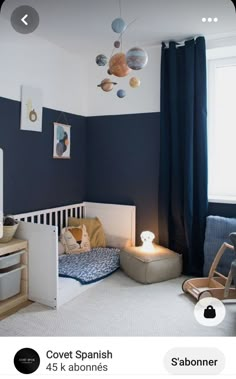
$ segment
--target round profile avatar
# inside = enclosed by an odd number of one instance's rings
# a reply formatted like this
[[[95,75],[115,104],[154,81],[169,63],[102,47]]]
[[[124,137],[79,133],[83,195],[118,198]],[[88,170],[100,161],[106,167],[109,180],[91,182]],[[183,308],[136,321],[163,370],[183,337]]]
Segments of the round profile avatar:
[[[31,374],[35,372],[38,368],[40,364],[40,358],[37,352],[34,350],[30,348],[23,348],[16,353],[14,359],[14,363],[15,367],[20,373],[25,374]]]

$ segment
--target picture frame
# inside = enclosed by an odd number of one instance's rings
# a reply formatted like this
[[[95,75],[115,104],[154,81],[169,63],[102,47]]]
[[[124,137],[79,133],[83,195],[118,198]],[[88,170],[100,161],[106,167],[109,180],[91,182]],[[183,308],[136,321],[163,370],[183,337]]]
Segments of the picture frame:
[[[21,118],[20,129],[22,130],[29,131],[42,132],[42,93],[41,89],[37,88],[33,88],[28,86],[23,85],[21,89]]]
[[[70,151],[71,139],[71,135],[70,131],[71,125],[61,124],[63,123],[54,122],[54,128],[53,149],[53,158],[58,159],[70,159]]]

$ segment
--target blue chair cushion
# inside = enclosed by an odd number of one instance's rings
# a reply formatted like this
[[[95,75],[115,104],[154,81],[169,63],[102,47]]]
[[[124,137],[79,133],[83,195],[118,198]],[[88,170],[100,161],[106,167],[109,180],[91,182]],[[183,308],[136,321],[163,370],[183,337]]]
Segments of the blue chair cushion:
[[[236,218],[228,218],[217,216],[208,216],[207,218],[206,227],[204,247],[204,269],[203,267],[204,276],[208,276],[210,268],[217,253],[223,242],[227,242],[230,244],[232,244],[229,238],[229,234],[236,231]],[[235,259],[236,255],[234,251],[227,249],[223,255],[221,260],[216,270],[227,276],[228,276],[232,261]]]

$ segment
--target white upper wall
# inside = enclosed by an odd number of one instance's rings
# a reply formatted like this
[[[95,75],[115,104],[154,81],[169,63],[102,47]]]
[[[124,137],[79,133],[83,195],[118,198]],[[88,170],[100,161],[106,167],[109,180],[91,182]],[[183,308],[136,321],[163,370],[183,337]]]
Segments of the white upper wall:
[[[134,71],[125,78],[110,77],[110,78],[118,83],[111,92],[107,93],[97,86],[105,77],[109,77],[107,73],[107,67],[100,67],[95,63],[96,52],[84,54],[82,59],[78,54],[73,54],[33,34],[25,35],[17,33],[6,20],[0,18],[0,49],[1,53],[0,66],[0,96],[15,100],[21,101],[21,86],[26,85],[42,89],[43,97],[43,107],[55,109],[84,116],[105,115],[156,112],[160,111],[160,70],[161,48],[153,47],[146,49],[149,57],[148,65],[142,70]],[[138,76],[141,81],[141,86],[135,90],[129,86],[129,80],[131,76]],[[117,97],[116,93],[119,88],[125,89],[127,94],[125,98],[121,99]]]
[[[106,68],[98,66],[95,61],[96,55],[88,54],[82,58],[77,54],[73,54],[45,40],[38,37],[33,33],[28,35],[23,35],[14,31],[9,22],[0,18],[0,49],[1,53],[0,68],[0,96],[15,100],[21,101],[21,85],[27,85],[42,89],[43,97],[43,107],[61,110],[67,112],[84,116],[105,115],[156,112],[160,111],[160,69],[161,47],[152,47],[147,49],[149,60],[147,65],[143,70],[134,71],[128,76],[123,78],[111,77],[114,81],[119,82],[112,92],[106,93],[97,86],[105,77],[109,77]],[[135,90],[129,86],[129,80],[131,76],[138,76],[141,81],[141,86]],[[127,94],[122,100],[115,95],[119,87],[125,89]]]
[[[23,35],[15,32],[10,23],[4,19],[0,18],[0,47],[1,51],[0,68],[0,96],[20,101],[21,91],[21,85],[27,85],[42,89],[43,95],[43,106],[49,108],[56,109],[75,114],[85,116],[111,115],[158,112],[160,111],[160,82],[161,46],[155,46],[146,48],[149,58],[147,66],[141,70],[134,71],[126,77],[118,78],[107,74],[107,67],[101,67],[96,64],[95,58],[101,51],[97,51],[78,54],[74,54],[44,39],[40,38],[35,34]],[[235,38],[224,38],[222,39],[208,41],[208,58],[212,58],[221,51],[223,57],[227,49],[232,52],[232,46],[236,46]],[[97,85],[105,78],[110,78],[118,83],[111,92],[104,92]],[[140,88],[134,89],[129,86],[129,80],[132,75],[140,78],[141,84]],[[118,98],[116,94],[118,89],[126,89],[126,97],[122,99]],[[133,46],[126,46],[126,51]],[[104,52],[109,57],[111,52]]]
[[[34,33],[27,35],[20,34],[14,31],[10,23],[0,17],[0,49],[1,53],[0,66],[0,96],[20,101],[21,89],[22,84],[42,89],[43,97],[43,107],[61,110],[67,112],[80,115],[87,115],[87,79],[86,75],[85,64],[78,55],[71,54],[63,49],[45,40],[36,37]]]
[[[160,73],[161,51],[161,47],[153,47],[144,49],[147,51],[149,59],[146,67],[141,70],[132,71],[127,77],[120,78],[113,76],[109,76],[107,73],[107,66],[103,67],[99,66],[95,63],[96,53],[88,58],[88,86],[89,90],[88,107],[88,116],[103,115],[107,115],[130,114],[137,113],[160,112]],[[109,78],[113,81],[119,83],[109,92],[104,92],[97,85],[105,78]],[[140,78],[141,84],[139,88],[134,89],[129,86],[129,79],[133,76]],[[126,92],[126,97],[121,99],[117,97],[116,93],[118,89],[124,89]]]
[[[105,93],[97,86],[104,78],[108,77],[107,68],[97,66],[95,62],[96,55],[103,52],[110,58],[113,43],[117,36],[111,29],[111,21],[120,14],[118,1],[113,3],[109,0],[49,0],[45,1],[35,0],[9,0],[4,2],[0,22],[0,46],[1,50],[0,69],[0,95],[11,99],[20,100],[20,88],[22,84],[41,88],[43,93],[43,106],[86,116],[153,112],[160,112],[160,69],[161,53],[160,42],[172,39],[181,41],[195,35],[204,35],[210,40],[209,47],[226,46],[225,37],[231,37],[227,44],[234,44],[232,35],[236,36],[235,12],[233,4],[230,0],[223,2],[219,0],[176,0],[122,0],[122,14],[128,25],[127,31],[123,37],[123,47],[126,42],[125,51],[134,46],[156,46],[146,48],[149,56],[149,61],[145,69],[131,73],[141,79],[141,87],[133,90],[128,84],[130,76],[123,78],[110,77],[119,83],[111,93]],[[23,4],[29,4],[39,11],[40,23],[34,34],[26,35],[19,34],[12,29],[9,19],[14,8]],[[210,16],[213,2],[215,15],[220,19],[217,23],[203,23],[201,18]],[[127,93],[126,98],[120,99],[116,96],[116,91],[121,88],[125,89]]]

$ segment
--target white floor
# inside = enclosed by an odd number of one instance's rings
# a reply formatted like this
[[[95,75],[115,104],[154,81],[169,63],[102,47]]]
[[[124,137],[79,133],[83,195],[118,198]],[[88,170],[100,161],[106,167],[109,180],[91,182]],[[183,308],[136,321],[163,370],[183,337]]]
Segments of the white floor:
[[[111,276],[80,294],[77,298],[62,306],[56,311],[42,305],[35,303],[0,322],[0,336],[7,336],[236,336],[236,303],[226,304],[226,316],[223,322],[217,327],[209,327],[201,326],[195,319],[193,311],[196,302],[189,295],[183,294],[181,287],[183,278],[174,279],[165,282],[148,285],[142,285],[130,279],[121,272],[118,271]]]

